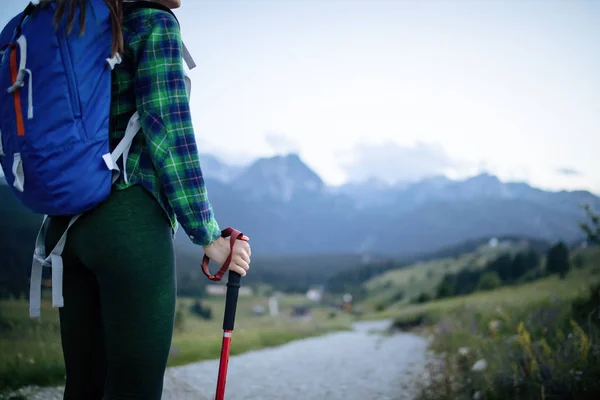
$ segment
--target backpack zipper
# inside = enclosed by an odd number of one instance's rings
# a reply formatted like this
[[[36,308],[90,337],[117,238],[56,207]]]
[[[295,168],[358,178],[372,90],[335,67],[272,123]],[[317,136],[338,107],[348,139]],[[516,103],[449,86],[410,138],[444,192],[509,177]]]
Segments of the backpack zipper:
[[[69,81],[68,89],[71,102],[73,110],[74,117],[81,117],[81,112],[80,101],[77,89],[77,83],[74,74],[73,69],[74,69],[70,53],[68,47],[67,43],[67,39],[67,37],[59,38],[59,45],[63,59],[63,63],[65,67],[66,76]]]

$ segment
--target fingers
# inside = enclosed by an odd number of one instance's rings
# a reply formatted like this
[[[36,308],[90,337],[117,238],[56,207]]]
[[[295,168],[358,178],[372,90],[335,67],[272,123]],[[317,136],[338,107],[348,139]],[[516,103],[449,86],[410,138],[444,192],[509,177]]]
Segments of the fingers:
[[[245,241],[237,240],[234,246],[233,255],[229,269],[236,272],[242,276],[246,276],[251,261],[250,256],[251,256],[250,245]]]
[[[244,272],[245,272],[249,270],[249,263],[243,260],[239,260],[236,264],[242,268],[243,268]]]
[[[245,263],[249,265],[251,261],[250,262],[250,258],[246,252],[239,254],[240,259],[245,262]]]
[[[236,272],[242,276],[246,276],[246,274],[249,269],[249,264],[241,259],[234,260],[233,259],[229,269],[235,272]]]
[[[251,248],[250,246],[247,242],[241,241],[237,241],[235,246],[235,250],[240,256],[243,259],[248,263],[250,263],[251,252]]]

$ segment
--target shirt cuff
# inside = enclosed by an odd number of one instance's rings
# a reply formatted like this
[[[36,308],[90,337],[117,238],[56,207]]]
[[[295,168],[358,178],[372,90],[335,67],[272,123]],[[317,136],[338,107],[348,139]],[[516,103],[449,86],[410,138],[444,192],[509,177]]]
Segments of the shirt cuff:
[[[213,219],[203,224],[203,226],[199,228],[188,233],[188,236],[193,243],[197,245],[203,246],[207,246],[215,242],[221,236],[221,232],[218,223]]]

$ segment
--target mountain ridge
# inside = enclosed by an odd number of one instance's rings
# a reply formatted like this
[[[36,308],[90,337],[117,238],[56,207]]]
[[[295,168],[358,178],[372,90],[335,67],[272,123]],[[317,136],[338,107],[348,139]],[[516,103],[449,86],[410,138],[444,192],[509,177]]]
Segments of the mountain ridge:
[[[346,254],[404,256],[409,254],[422,253],[480,238],[507,235],[527,236],[550,241],[562,240],[570,242],[583,239],[578,223],[586,218],[581,205],[588,204],[595,208],[600,208],[600,198],[588,191],[549,191],[536,188],[524,182],[503,182],[494,175],[485,172],[462,180],[454,180],[441,176],[426,178],[416,182],[389,185],[378,181],[352,182],[338,186],[327,185],[296,153],[258,159],[245,166],[230,166],[213,156],[201,154],[202,166],[209,195],[217,219],[222,227],[234,226],[251,236],[254,254],[272,255],[309,254]],[[186,234],[179,230],[176,245],[185,252],[192,243],[180,238]],[[197,252],[197,247],[188,250]]]

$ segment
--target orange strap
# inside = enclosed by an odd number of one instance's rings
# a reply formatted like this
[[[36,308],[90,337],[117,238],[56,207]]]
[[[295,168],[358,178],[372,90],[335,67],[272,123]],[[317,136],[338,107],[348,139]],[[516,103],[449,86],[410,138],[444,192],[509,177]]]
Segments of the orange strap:
[[[24,136],[25,134],[24,124],[21,104],[20,89],[16,89],[13,94],[14,98],[14,104],[16,116],[16,120],[17,132],[18,136]],[[17,78],[18,74],[17,55],[17,46],[13,44],[10,46],[12,47],[10,59],[10,68],[11,74],[12,84],[16,83]]]
[[[219,271],[215,275],[210,274],[208,266],[210,261],[209,257],[205,253],[201,266],[204,273],[210,280],[215,281],[220,281],[225,273],[228,269],[231,262],[233,249],[235,244],[236,240],[241,240],[248,241],[248,237],[247,237],[241,232],[232,228],[227,228],[222,231],[222,237],[230,237],[230,253],[228,257]]]

